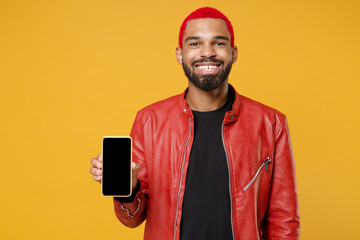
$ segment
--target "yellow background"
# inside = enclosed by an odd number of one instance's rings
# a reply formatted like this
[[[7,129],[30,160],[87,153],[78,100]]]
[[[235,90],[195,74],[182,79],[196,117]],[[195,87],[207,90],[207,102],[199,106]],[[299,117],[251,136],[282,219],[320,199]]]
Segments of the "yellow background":
[[[193,10],[206,5],[218,8],[230,18],[235,30],[235,42],[239,49],[239,57],[230,75],[230,81],[240,93],[278,109],[286,114],[289,122],[295,155],[300,206],[302,239],[359,239],[360,191],[359,117],[360,113],[360,0],[277,0],[167,1],[163,0],[133,1],[103,0],[99,1],[49,0],[18,1],[0,0],[0,162],[0,239],[142,239],[144,224],[136,229],[128,229],[118,222],[113,212],[112,199],[101,196],[99,184],[93,181],[89,172],[91,158],[101,152],[101,140],[103,135],[128,135],[137,110],[153,102],[184,91],[187,84],[182,68],[175,60],[178,32],[182,19]]]

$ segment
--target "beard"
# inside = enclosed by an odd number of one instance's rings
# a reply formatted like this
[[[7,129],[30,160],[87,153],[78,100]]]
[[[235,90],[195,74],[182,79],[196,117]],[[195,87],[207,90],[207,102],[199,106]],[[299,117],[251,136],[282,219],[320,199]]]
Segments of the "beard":
[[[185,74],[189,80],[191,82],[197,87],[205,91],[209,92],[215,89],[216,89],[227,79],[232,67],[232,62],[230,62],[225,66],[224,65],[224,61],[215,59],[205,59],[207,58],[196,61],[193,61],[191,64],[192,68],[195,68],[195,64],[201,62],[212,62],[221,63],[225,68],[224,69],[220,69],[218,73],[217,74],[200,76],[196,74],[183,62],[182,64],[184,71]]]

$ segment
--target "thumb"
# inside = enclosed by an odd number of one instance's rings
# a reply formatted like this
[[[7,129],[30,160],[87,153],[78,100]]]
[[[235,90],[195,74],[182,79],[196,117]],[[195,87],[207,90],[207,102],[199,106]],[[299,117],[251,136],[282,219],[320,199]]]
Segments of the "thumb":
[[[132,163],[132,168],[133,176],[136,176],[138,171],[139,171],[140,167],[140,164],[133,162]]]

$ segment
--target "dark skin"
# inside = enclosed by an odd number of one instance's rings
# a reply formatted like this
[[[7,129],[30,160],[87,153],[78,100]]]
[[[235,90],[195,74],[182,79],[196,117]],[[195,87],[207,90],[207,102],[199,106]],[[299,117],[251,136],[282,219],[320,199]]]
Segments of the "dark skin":
[[[187,24],[183,41],[183,48],[178,47],[176,50],[176,56],[179,64],[185,64],[192,69],[195,74],[198,74],[200,80],[205,73],[194,66],[191,66],[191,62],[204,58],[213,58],[222,60],[225,63],[218,68],[223,69],[226,65],[234,63],[237,59],[238,51],[236,46],[231,47],[230,34],[227,29],[226,23],[223,19],[205,18],[190,20]],[[218,88],[208,92],[198,88],[192,82],[188,81],[189,88],[186,99],[190,108],[197,111],[212,111],[217,109],[224,105],[227,100],[228,86],[228,80],[226,79]]]
[[[176,57],[179,64],[186,64],[194,74],[196,74],[201,82],[205,75],[210,74],[217,76],[218,72],[223,70],[229,64],[233,64],[237,59],[238,51],[236,46],[231,47],[230,34],[227,29],[226,23],[223,19],[205,18],[190,20],[187,24],[183,41],[183,48],[176,47]],[[186,96],[186,100],[190,108],[197,111],[212,111],[217,109],[224,105],[228,98],[228,78],[215,89],[211,91],[205,91],[197,87],[190,81],[188,81],[188,92]],[[90,172],[93,176],[94,180],[101,183],[102,175],[102,152],[96,157],[92,158]],[[132,186],[134,192],[138,182],[137,173],[140,168],[138,164],[133,163],[132,168]],[[203,62],[193,65],[190,63],[204,58],[221,60],[223,64],[216,62]],[[203,69],[204,67],[208,70]]]

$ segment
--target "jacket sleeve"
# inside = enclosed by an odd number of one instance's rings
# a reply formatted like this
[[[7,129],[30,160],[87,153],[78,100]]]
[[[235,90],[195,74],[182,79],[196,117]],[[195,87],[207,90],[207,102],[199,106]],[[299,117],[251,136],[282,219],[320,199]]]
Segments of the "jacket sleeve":
[[[113,198],[114,207],[115,213],[120,222],[129,227],[133,228],[139,226],[147,217],[147,180],[146,175],[145,152],[145,139],[143,131],[144,127],[141,118],[141,113],[139,112],[136,117],[132,128],[130,136],[132,137],[132,161],[141,165],[137,176],[140,183],[140,190],[136,194],[132,202],[122,202],[117,198]]]
[[[300,235],[300,219],[298,209],[298,200],[296,186],[295,165],[287,121],[285,116],[277,116],[275,128],[275,147],[273,171],[271,192],[269,202],[268,211],[266,215],[265,232],[266,239],[274,240],[287,239],[299,239]]]

